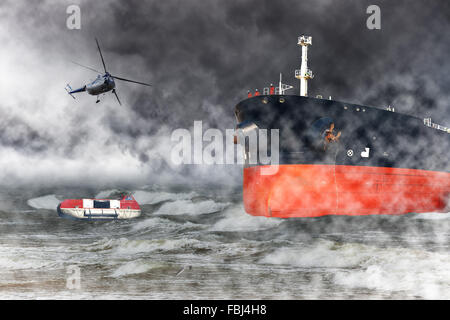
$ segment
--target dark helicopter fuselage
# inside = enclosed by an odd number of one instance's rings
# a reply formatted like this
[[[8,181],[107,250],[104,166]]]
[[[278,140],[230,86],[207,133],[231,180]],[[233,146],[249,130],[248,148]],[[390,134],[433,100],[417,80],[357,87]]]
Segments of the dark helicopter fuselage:
[[[113,90],[115,87],[115,83],[113,78],[107,73],[102,76],[100,74],[94,81],[86,85],[86,91],[91,95],[98,95]]]

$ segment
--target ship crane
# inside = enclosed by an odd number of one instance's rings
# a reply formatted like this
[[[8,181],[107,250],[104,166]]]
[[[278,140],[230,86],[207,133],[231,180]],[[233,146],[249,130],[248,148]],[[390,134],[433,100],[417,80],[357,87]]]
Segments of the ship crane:
[[[301,69],[295,71],[295,77],[300,80],[300,96],[308,96],[308,90],[307,81],[313,78],[314,76],[312,72],[307,65],[307,54],[308,46],[312,44],[312,36],[299,36],[298,39],[298,45],[302,46],[302,58]]]

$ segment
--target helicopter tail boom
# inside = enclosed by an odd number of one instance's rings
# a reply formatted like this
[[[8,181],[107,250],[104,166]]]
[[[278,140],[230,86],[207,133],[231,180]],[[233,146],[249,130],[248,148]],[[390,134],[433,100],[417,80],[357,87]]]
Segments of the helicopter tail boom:
[[[86,86],[84,86],[80,88],[73,90],[69,84],[68,83],[66,87],[65,88],[65,89],[69,95],[71,95],[75,100],[75,96],[74,98],[73,93],[83,92],[86,91]]]

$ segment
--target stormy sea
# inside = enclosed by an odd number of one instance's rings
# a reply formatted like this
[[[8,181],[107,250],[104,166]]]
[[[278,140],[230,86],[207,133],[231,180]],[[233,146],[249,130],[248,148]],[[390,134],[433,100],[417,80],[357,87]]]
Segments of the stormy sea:
[[[103,221],[75,221],[58,217],[56,210],[57,204],[65,198],[107,197],[118,191],[113,188],[101,190],[79,190],[1,191],[0,200],[0,299],[450,299],[450,213],[413,213],[396,216],[329,216],[317,218],[280,219],[250,216],[244,212],[241,191],[217,192],[213,189],[167,189],[152,185],[130,190],[142,207],[142,215],[136,219]],[[69,284],[74,268],[78,271],[79,281],[76,287]]]

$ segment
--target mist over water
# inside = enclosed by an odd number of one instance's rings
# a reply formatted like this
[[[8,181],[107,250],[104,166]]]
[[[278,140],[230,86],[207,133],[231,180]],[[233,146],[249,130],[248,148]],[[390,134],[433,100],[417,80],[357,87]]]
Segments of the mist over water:
[[[310,83],[311,96],[318,94],[338,100],[380,107],[393,106],[396,110],[450,126],[448,109],[450,104],[448,68],[449,1],[377,1],[381,8],[382,30],[370,31],[366,29],[366,8],[373,1],[201,1],[78,1],[82,11],[82,30],[67,30],[65,9],[74,1],[42,1],[1,0],[0,9],[0,229],[0,298],[65,299],[173,299],[222,298],[259,299],[450,299],[450,213],[415,213],[399,216],[331,216],[288,220],[250,216],[244,212],[242,201],[242,166],[174,166],[170,160],[171,134],[178,127],[192,131],[193,121],[203,120],[204,128],[234,129],[233,107],[246,95],[247,89],[262,88],[278,81],[279,74],[299,92],[293,71],[300,65],[300,50],[295,42],[301,33],[314,37],[308,62],[316,77]],[[56,207],[64,198],[107,197],[118,189],[131,191],[143,208],[140,218],[126,221],[72,221],[57,217]],[[98,37],[110,72],[154,84],[151,89],[120,83],[117,89],[123,105],[119,106],[113,96],[106,95],[97,105],[93,96],[79,95],[75,101],[63,91],[66,84],[81,86],[96,76],[68,62],[73,60],[95,68],[101,68],[93,37]],[[431,148],[448,152],[443,146],[418,139],[410,142],[414,154],[427,154]],[[79,266],[81,273],[81,290],[66,288],[69,266]]]
[[[318,218],[282,219],[249,216],[245,214],[239,192],[217,193],[203,189],[172,190],[154,186],[131,190],[141,202],[142,214],[138,219],[123,221],[75,221],[59,218],[55,209],[59,201],[68,197],[64,190],[56,190],[50,194],[38,194],[22,197],[1,193],[0,224],[0,298],[67,299],[196,299],[200,298],[217,299],[426,299],[450,299],[450,213],[409,214],[401,216],[362,216],[358,217],[330,216]],[[69,266],[77,266],[81,273],[81,289],[67,289],[66,284]],[[106,197],[117,190],[93,190],[90,196]],[[11,199],[10,205],[2,199]]]

